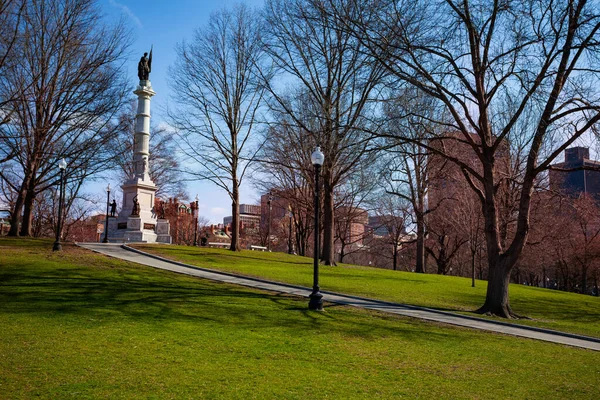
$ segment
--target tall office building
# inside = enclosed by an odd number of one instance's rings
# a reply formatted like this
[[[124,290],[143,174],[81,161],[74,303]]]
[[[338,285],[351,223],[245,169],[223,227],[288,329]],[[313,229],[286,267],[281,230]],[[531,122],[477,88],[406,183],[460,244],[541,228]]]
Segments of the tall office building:
[[[600,162],[589,159],[589,148],[585,147],[573,147],[565,150],[564,162],[553,164],[549,174],[550,186],[551,190],[557,191],[572,197],[577,197],[583,193],[589,194],[600,201]]]
[[[240,219],[240,223],[247,225],[256,225],[257,228],[260,223],[261,219],[261,209],[260,205],[256,205],[240,204],[239,207]],[[233,217],[231,216],[227,216],[223,218],[223,224],[226,226],[231,225]]]

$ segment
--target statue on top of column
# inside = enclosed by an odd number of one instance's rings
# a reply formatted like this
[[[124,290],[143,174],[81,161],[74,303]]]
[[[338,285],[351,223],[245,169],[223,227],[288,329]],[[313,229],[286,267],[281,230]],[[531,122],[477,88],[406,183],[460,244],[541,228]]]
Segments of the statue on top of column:
[[[149,80],[149,75],[151,71],[152,59],[152,49],[151,47],[150,54],[146,53],[142,56],[138,64],[138,76],[141,81],[144,80]]]

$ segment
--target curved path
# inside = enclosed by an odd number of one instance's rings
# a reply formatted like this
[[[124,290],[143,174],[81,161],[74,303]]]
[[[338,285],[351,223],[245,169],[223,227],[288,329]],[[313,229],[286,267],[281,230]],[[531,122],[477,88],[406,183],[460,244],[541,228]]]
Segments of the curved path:
[[[324,301],[339,304],[374,310],[448,324],[529,338],[600,351],[600,339],[573,334],[489,320],[420,307],[375,300],[337,293],[322,291]],[[285,284],[205,269],[177,262],[143,252],[121,244],[83,243],[78,243],[79,246],[106,255],[152,267],[226,283],[235,284],[275,292],[307,297],[311,292],[311,288]]]

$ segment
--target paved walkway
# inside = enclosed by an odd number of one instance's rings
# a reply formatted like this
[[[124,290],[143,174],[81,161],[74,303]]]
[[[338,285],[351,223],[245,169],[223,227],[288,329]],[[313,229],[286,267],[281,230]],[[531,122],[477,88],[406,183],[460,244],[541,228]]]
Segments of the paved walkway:
[[[529,338],[600,351],[600,339],[565,333],[544,329],[488,320],[420,307],[374,300],[324,291],[322,291],[324,301],[344,305],[358,307],[448,324]],[[169,260],[118,244],[86,243],[78,243],[79,246],[117,258],[153,267],[221,282],[246,286],[269,291],[307,297],[311,293],[311,289],[299,286],[284,284],[205,269]]]

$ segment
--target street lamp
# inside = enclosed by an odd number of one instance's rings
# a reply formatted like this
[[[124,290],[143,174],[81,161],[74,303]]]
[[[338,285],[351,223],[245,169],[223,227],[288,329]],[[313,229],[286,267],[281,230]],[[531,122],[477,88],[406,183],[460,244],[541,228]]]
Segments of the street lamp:
[[[321,151],[319,145],[311,155],[311,161],[315,169],[314,207],[315,211],[314,222],[314,245],[313,256],[314,262],[313,285],[313,290],[309,297],[309,309],[312,310],[323,311],[323,301],[319,286],[319,251],[320,247],[319,240],[319,207],[320,203],[319,194],[319,181],[320,169],[324,162],[324,155]]]
[[[293,250],[292,231],[293,215],[291,205],[292,204],[288,205],[289,215],[289,226],[288,245],[288,254],[293,254]]]
[[[267,238],[267,249],[270,253],[271,249],[270,247],[271,243],[271,234],[270,236],[271,230],[271,219],[272,207],[271,203],[273,199],[273,195],[269,195],[268,200],[268,217]]]
[[[105,233],[104,238],[102,242],[104,243],[108,243],[108,221],[109,215],[110,195],[111,188],[110,187],[110,183],[109,183],[106,189],[107,195],[106,211],[105,224]]]
[[[197,240],[198,226],[198,195],[196,195],[195,200],[193,214],[194,212],[194,221],[195,225],[194,238],[193,246],[198,246]]]
[[[53,251],[61,251],[62,247],[60,241],[61,232],[62,228],[62,210],[64,199],[64,175],[67,164],[63,157],[58,164],[60,172],[59,197],[58,220],[57,225],[56,238],[53,247]]]

